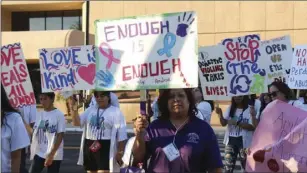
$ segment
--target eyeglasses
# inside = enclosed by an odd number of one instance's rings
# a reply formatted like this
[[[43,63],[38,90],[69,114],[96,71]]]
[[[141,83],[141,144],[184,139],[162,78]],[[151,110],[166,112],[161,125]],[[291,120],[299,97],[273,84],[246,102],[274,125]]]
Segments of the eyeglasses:
[[[276,97],[279,91],[276,91],[269,93],[269,96],[272,97]]]

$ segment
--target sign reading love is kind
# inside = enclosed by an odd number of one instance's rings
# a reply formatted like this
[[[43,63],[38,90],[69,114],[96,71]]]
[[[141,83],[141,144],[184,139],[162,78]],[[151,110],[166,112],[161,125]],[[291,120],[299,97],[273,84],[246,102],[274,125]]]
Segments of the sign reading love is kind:
[[[292,63],[291,67],[290,74],[288,82],[288,86],[292,89],[307,89],[307,45],[298,45],[300,46],[296,46],[293,53]]]
[[[267,92],[266,71],[263,67],[263,56],[260,52],[260,35],[247,35],[241,37],[224,39],[222,42],[222,46],[224,47],[224,52],[223,50],[225,60],[224,62],[226,67],[225,71],[228,78],[228,87],[229,95],[234,96],[254,94],[259,94]]]
[[[275,81],[282,81],[286,83],[287,83],[288,77],[289,73],[290,75],[290,71],[292,60],[292,54],[293,54],[290,36],[282,36],[284,37],[280,37],[269,40],[263,41],[261,43],[261,53],[263,54],[265,63],[264,62],[265,68],[266,66],[268,84],[270,84]]]
[[[115,20],[99,20],[95,21],[96,33],[96,42],[97,52],[96,57],[97,61],[96,72],[96,89],[101,90],[125,90],[175,88],[186,88],[197,87],[198,83],[198,69],[197,62],[198,58],[197,31],[197,17],[195,12],[182,12],[178,13],[173,13],[157,15],[124,18]]]
[[[225,62],[224,64],[225,59],[223,55],[223,50],[224,50],[222,45],[218,45],[216,46],[212,46],[200,47],[199,50],[199,57],[198,61],[199,71],[199,76],[202,89],[203,93],[204,99],[209,100],[228,100],[232,99],[228,96],[227,81],[227,77],[225,70]]]
[[[92,89],[94,88],[95,72],[95,48],[91,44],[86,46],[80,46],[61,48],[57,48],[43,49],[39,50],[40,54],[40,62],[41,82],[42,92],[68,91],[79,90]]]
[[[247,157],[246,172],[307,172],[307,152],[306,148],[307,140],[307,112],[301,109],[295,107],[290,104],[276,100],[268,105],[263,112],[260,123],[259,123],[253,136],[252,143],[247,153]]]
[[[9,100],[11,104],[14,108],[21,107],[27,105],[36,104],[35,96],[33,90],[32,85],[26,63],[23,53],[22,48],[20,43],[11,44],[7,45],[1,47],[1,83],[5,90]]]

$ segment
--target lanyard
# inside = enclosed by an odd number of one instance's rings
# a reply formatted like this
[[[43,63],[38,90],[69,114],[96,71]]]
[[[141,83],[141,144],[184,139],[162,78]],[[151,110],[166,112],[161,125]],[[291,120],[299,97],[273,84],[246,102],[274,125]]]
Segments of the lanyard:
[[[174,147],[178,150],[178,149],[175,143],[176,137],[177,134],[180,129],[186,124],[189,119],[188,117],[180,126],[179,128],[176,128],[176,126],[171,122],[173,125],[176,129],[173,139],[172,144],[173,142]]]

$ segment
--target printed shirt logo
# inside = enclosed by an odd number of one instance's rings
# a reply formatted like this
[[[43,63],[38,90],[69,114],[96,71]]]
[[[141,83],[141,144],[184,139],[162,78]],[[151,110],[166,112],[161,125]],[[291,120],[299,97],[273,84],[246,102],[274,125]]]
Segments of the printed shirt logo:
[[[188,139],[187,142],[192,143],[198,144],[199,142],[199,136],[195,133],[190,133],[187,135]]]

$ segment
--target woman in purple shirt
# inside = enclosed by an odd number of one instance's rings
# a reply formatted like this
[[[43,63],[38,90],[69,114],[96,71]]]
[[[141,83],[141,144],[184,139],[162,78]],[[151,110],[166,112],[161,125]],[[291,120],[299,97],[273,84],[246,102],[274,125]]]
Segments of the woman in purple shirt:
[[[147,163],[147,161],[150,157],[149,165],[146,166],[146,172],[212,172],[222,172],[222,168],[223,166],[217,140],[213,130],[207,123],[199,119],[195,116],[197,112],[194,99],[193,94],[191,89],[172,89],[170,90],[165,90],[159,97],[158,104],[161,114],[159,118],[148,126],[148,122],[145,116],[139,116],[135,122],[136,132],[135,131],[136,139],[133,149],[134,163]]]

